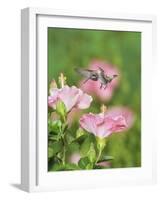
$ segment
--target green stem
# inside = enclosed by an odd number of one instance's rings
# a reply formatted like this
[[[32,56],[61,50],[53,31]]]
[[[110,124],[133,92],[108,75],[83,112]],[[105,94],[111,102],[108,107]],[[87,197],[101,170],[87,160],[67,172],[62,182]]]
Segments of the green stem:
[[[104,138],[98,138],[100,137],[96,138],[97,144],[98,154],[95,164],[98,162],[101,156],[103,150],[105,146],[106,142]]]
[[[66,155],[66,146],[65,135],[67,127],[66,121],[64,121],[64,126],[62,131],[62,135],[63,149],[63,158],[62,159],[63,165],[65,165]]]
[[[62,137],[63,145],[63,153],[62,162],[64,166],[65,164],[65,150],[66,152],[65,147],[65,139],[66,138]]]
[[[99,149],[98,155],[95,163],[97,163],[99,160],[101,156],[102,152],[103,149]]]

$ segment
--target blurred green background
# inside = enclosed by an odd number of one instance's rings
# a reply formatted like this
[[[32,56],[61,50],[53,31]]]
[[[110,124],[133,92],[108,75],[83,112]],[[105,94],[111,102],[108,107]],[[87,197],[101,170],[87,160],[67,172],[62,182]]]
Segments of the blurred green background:
[[[108,31],[88,30],[71,29],[57,28],[48,28],[48,82],[55,78],[56,82],[61,71],[67,78],[68,85],[77,85],[81,78],[75,73],[74,68],[78,66],[87,68],[88,64],[94,59],[106,61],[118,67],[118,68],[121,73],[121,79],[118,87],[111,100],[105,104],[109,106],[127,106],[135,113],[135,121],[133,126],[128,132],[113,135],[109,137],[107,146],[103,153],[116,157],[112,162],[112,168],[129,167],[137,167],[141,166],[141,32]],[[95,99],[90,109],[85,111],[100,112],[100,103]],[[74,123],[72,130],[77,130],[78,124]]]

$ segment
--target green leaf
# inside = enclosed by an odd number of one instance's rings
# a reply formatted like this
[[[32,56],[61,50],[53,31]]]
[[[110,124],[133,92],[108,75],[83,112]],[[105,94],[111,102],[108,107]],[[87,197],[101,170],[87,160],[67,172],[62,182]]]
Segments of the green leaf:
[[[82,144],[82,143],[87,137],[87,135],[83,135],[74,140],[74,142],[78,142],[78,143]]]
[[[107,139],[103,138],[96,137],[97,145],[98,150],[102,151],[104,148],[106,144],[106,140]]]
[[[61,132],[62,124],[60,120],[54,120],[56,121],[48,120],[48,124],[49,132],[61,133],[59,132]]]
[[[86,169],[93,169],[93,163],[88,163],[86,167]]]
[[[88,158],[89,158],[90,162],[94,162],[96,159],[96,152],[94,146],[93,142],[92,144],[91,142],[89,150],[87,154]]]
[[[54,156],[55,154],[62,151],[63,150],[63,146],[62,141],[56,141],[58,142],[54,142],[52,145],[53,152]]]
[[[86,132],[81,128],[79,128],[76,132],[76,138],[78,138],[86,134]]]
[[[73,163],[66,163],[65,165],[65,169],[68,170],[79,170],[81,168],[79,166]]]
[[[67,132],[67,134],[65,134],[65,137],[68,144],[72,143],[75,139],[72,135],[71,133]]]
[[[53,120],[48,119],[48,130],[49,136],[60,135],[62,131],[62,122],[59,120],[51,121]]]
[[[58,101],[56,105],[56,110],[57,114],[59,114],[63,121],[65,121],[67,113],[66,107],[64,103],[62,101]]]
[[[87,157],[83,157],[85,158],[81,158],[78,163],[79,167],[82,169],[89,169],[89,164],[91,164],[89,158]]]
[[[98,165],[94,165],[94,169],[107,169],[107,167],[99,166]]]
[[[78,152],[79,150],[79,144],[76,142],[72,142],[72,143],[68,145],[68,151],[71,152]]]
[[[52,148],[50,147],[48,147],[48,158],[49,158],[53,157],[54,153]]]
[[[58,135],[49,135],[49,140],[56,141],[58,141],[60,138],[60,136]]]
[[[114,159],[114,157],[112,156],[103,155],[99,160],[98,163],[101,162],[106,161],[110,161]]]
[[[62,127],[62,131],[65,132],[66,132],[66,131],[68,128],[68,124],[67,123],[63,123]]]
[[[91,140],[90,137],[87,137],[84,141],[82,145],[81,144],[80,153],[82,157],[88,156],[87,155],[88,151],[89,152],[91,144]]]
[[[70,163],[66,163],[64,166],[62,163],[55,163],[50,169],[50,171],[61,171],[76,170],[80,170],[80,167],[78,165]]]
[[[50,169],[50,171],[60,171],[64,170],[64,165],[60,163],[55,163]]]

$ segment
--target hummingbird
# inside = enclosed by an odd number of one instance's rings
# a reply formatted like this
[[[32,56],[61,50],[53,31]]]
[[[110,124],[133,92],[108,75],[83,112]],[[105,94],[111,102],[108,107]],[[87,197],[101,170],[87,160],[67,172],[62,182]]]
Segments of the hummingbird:
[[[113,76],[108,76],[105,72],[101,67],[97,67],[99,68],[97,70],[83,69],[79,68],[75,68],[75,71],[81,75],[85,78],[86,78],[84,82],[82,83],[84,84],[89,80],[95,81],[99,81],[100,83],[100,89],[104,88],[105,89],[106,89],[108,85],[112,80],[118,76],[117,74],[111,75]]]

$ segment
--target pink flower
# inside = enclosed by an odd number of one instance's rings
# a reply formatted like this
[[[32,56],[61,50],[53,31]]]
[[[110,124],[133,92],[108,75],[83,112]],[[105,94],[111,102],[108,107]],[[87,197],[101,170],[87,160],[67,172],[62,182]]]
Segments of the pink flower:
[[[80,126],[89,132],[100,138],[104,138],[107,137],[113,133],[124,131],[132,125],[132,112],[130,115],[130,111],[128,114],[128,110],[124,110],[126,109],[120,110],[114,109],[105,113],[95,114],[91,113],[87,114],[84,114],[80,119]]]
[[[50,91],[50,95],[52,96],[48,96],[48,104],[50,107],[54,107],[55,109],[56,105],[57,101],[58,101],[59,89],[55,88],[51,90]]]
[[[81,84],[81,89],[91,95],[96,95],[99,99],[103,101],[106,101],[112,98],[113,92],[118,85],[119,81],[120,74],[117,68],[108,63],[105,62],[100,60],[93,60],[89,65],[89,69],[93,70],[97,70],[100,66],[103,69],[108,76],[118,75],[119,76],[110,82],[112,83],[109,83],[106,89],[100,89],[100,85],[99,81],[95,81],[89,80],[84,85],[82,80]]]
[[[69,158],[69,162],[71,163],[78,164],[79,161],[81,157],[79,153],[73,153]]]
[[[107,161],[103,161],[95,164],[98,166],[103,167],[111,167],[111,162]]]
[[[114,132],[119,132],[123,130],[127,125],[124,117],[120,116],[119,116],[116,118],[109,117],[103,114],[104,113],[96,114],[88,113],[90,114],[86,114],[81,117],[80,122],[81,127],[88,131],[88,132],[92,133],[96,136],[102,138],[106,137],[113,133]]]
[[[80,117],[82,112],[77,108],[73,108],[68,114],[67,119],[68,127],[72,127],[71,126],[73,122],[78,120]]]
[[[110,117],[114,117],[114,118],[118,116],[118,115],[122,115],[126,120],[127,125],[129,125],[124,129],[126,130],[132,127],[133,124],[135,119],[134,113],[127,107],[123,107],[119,106],[121,107],[117,106],[119,107],[112,107],[107,110],[106,114]]]
[[[54,88],[51,90],[50,91],[50,96],[48,98],[48,105],[53,108],[55,109],[56,108],[56,104],[60,99],[65,105],[68,112],[74,108],[85,109],[89,107],[92,100],[92,97],[85,93],[81,90],[74,86],[70,87],[66,85],[62,88],[58,89],[59,88]]]

